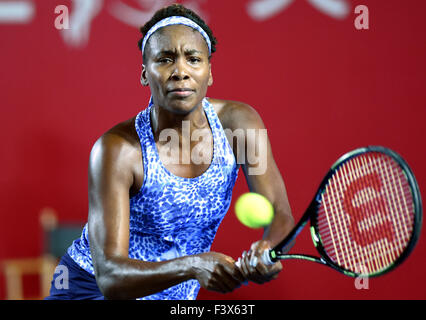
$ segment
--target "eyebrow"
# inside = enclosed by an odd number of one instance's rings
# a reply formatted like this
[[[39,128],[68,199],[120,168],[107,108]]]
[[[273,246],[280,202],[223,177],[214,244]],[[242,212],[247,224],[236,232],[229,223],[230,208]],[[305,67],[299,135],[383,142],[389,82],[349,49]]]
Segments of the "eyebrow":
[[[183,52],[187,55],[197,54],[201,54],[204,52],[194,49],[188,49],[190,50],[186,50]]]
[[[154,56],[158,57],[164,55],[171,56],[176,55],[176,50],[164,50],[160,51]],[[201,54],[204,52],[194,49],[188,49],[184,51],[185,56],[186,55]]]

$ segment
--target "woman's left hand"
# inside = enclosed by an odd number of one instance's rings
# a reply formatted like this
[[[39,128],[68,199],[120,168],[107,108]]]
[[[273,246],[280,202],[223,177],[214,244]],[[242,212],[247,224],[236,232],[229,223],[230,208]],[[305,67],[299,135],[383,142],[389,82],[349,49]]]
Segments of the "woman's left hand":
[[[282,265],[280,261],[278,261],[271,265],[267,265],[263,263],[262,258],[263,252],[270,249],[270,243],[265,240],[261,240],[252,244],[250,249],[248,252],[244,251],[242,255],[238,260],[237,265],[245,278],[258,284],[262,284],[270,281],[277,278],[279,273],[282,269]]]

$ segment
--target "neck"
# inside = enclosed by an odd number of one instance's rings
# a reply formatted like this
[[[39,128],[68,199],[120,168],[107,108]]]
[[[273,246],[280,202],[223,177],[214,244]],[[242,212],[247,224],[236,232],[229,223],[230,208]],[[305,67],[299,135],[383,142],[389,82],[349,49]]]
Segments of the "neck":
[[[168,110],[157,105],[152,106],[151,116],[151,120],[153,131],[155,136],[158,136],[161,131],[165,129],[171,129],[175,130],[181,134],[183,127],[187,128],[189,122],[189,130],[191,131],[196,129],[200,129],[208,127],[208,121],[203,108],[203,104],[201,103],[185,114],[180,114],[174,113]]]

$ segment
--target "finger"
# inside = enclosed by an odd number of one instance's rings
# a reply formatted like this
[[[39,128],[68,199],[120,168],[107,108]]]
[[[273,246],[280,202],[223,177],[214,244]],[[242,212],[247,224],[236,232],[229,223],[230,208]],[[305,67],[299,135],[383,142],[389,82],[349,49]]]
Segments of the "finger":
[[[275,270],[277,270],[277,268],[274,263],[273,265],[265,264],[262,258],[260,256],[257,264],[256,267],[256,268],[260,274],[265,275],[272,273],[270,272],[275,273]],[[264,251],[261,254],[262,257]],[[278,267],[278,272],[280,271]]]
[[[252,245],[251,250],[250,249],[251,253],[250,265],[254,268],[256,268],[263,253],[266,248],[267,247],[265,242],[259,241]]]
[[[235,266],[238,268],[242,267],[241,266],[241,260],[240,256],[236,262],[235,261]]]
[[[252,273],[249,263],[249,253],[245,251],[244,250],[243,255],[241,260],[244,268],[243,270],[245,271],[246,277],[249,276],[250,276],[251,271]]]
[[[254,268],[256,268],[258,264],[259,260],[257,256],[253,254],[251,258],[250,259],[250,266]]]
[[[248,258],[249,260],[249,264],[250,280],[259,284],[262,284],[273,279],[271,277],[280,271],[280,269],[273,266],[265,265],[260,257],[255,255],[255,251],[252,250],[249,254]],[[258,255],[263,254],[263,251],[260,251]]]
[[[246,260],[249,267],[251,271],[252,272],[253,272],[257,263],[257,261],[254,261],[254,251],[250,249],[246,256]]]
[[[239,259],[240,263],[240,270],[242,273],[245,279],[249,278],[250,274],[248,267],[244,258],[241,258]]]
[[[248,281],[251,280],[250,277],[250,272],[246,262],[245,259],[241,258],[239,258],[240,269],[239,267],[239,269],[242,274],[244,278],[244,279],[241,284],[248,285]]]
[[[258,246],[259,246],[261,241],[257,241],[253,243],[252,244],[250,248],[251,251],[255,251]]]
[[[255,268],[257,268],[256,267],[258,260],[256,257],[256,253],[257,251],[255,246],[254,248],[253,244],[248,254],[249,256],[249,261],[250,267]]]
[[[258,258],[251,252],[249,256],[247,258],[247,262],[249,266],[249,270],[253,275],[258,276],[258,272],[256,268],[256,267],[258,263]]]
[[[256,283],[262,283],[261,278],[262,277],[255,267],[253,267],[252,258],[252,252],[249,252],[245,257],[244,262],[247,267],[248,271],[248,279]]]
[[[242,264],[246,279],[252,280],[252,278],[254,270],[250,265],[249,262],[250,256],[249,258],[249,253],[244,252],[242,258]]]
[[[247,277],[247,273],[245,269],[245,265],[243,268],[243,265],[241,257],[240,256],[235,264],[242,278],[242,284],[247,285],[248,283]]]

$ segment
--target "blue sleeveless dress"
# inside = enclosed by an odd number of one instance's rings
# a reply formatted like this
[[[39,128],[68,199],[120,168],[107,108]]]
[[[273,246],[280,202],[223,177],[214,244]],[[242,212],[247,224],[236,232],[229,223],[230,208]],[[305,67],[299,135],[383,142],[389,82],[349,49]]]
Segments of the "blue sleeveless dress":
[[[212,132],[213,140],[213,154],[211,164],[203,174],[194,178],[186,178],[177,176],[168,171],[161,162],[154,138],[150,120],[152,102],[136,116],[135,126],[140,140],[143,156],[144,178],[143,184],[139,192],[130,199],[130,219],[129,258],[152,262],[168,260],[182,256],[198,254],[209,251],[217,230],[231,203],[232,193],[238,173],[239,166],[236,162],[232,149],[227,139],[219,119],[210,102],[205,98],[202,103]],[[89,246],[87,223],[80,238],[74,241],[68,250],[68,254],[82,268],[93,275],[94,271]],[[200,288],[198,281],[194,280],[189,280],[152,295],[141,298],[150,300],[157,299],[195,299]]]

